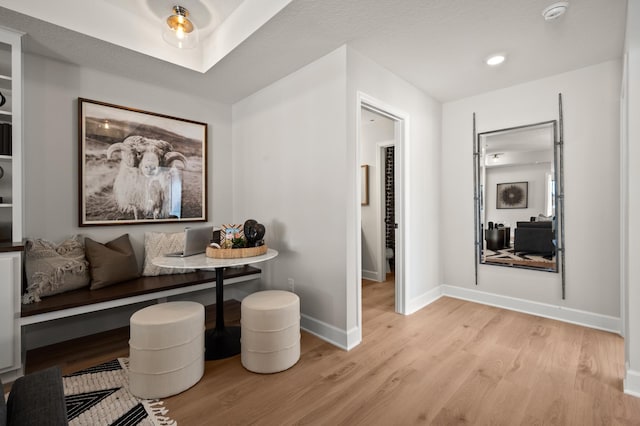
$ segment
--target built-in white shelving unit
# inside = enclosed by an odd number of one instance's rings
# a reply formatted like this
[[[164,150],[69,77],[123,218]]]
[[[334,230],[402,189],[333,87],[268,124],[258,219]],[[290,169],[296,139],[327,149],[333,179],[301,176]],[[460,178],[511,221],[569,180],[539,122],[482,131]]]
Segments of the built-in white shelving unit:
[[[0,375],[5,379],[13,379],[20,375],[22,367],[21,336],[19,323],[21,308],[22,277],[23,223],[22,195],[23,189],[22,124],[22,93],[23,83],[21,41],[22,33],[0,28],[0,92],[6,100],[0,108],[0,206],[0,343]]]
[[[5,99],[4,105],[0,106],[0,169],[0,198],[0,242],[22,243],[23,234],[22,229],[23,218],[22,205],[22,71],[21,34],[0,29],[0,92]]]

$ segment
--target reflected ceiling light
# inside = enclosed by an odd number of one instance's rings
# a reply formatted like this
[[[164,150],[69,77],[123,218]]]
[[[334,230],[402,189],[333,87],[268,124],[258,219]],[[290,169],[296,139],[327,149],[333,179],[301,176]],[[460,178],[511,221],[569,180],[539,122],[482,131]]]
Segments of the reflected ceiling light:
[[[544,9],[542,12],[542,15],[546,21],[554,20],[564,14],[568,8],[569,2],[563,1],[552,4]]]
[[[495,54],[490,56],[486,59],[486,64],[491,66],[495,66],[501,64],[505,61],[507,55],[503,54]]]
[[[184,7],[176,5],[172,7],[173,14],[168,17],[163,25],[162,35],[164,40],[173,46],[178,48],[185,49],[195,48],[198,42],[198,31],[194,23],[188,18],[189,14],[188,10]]]

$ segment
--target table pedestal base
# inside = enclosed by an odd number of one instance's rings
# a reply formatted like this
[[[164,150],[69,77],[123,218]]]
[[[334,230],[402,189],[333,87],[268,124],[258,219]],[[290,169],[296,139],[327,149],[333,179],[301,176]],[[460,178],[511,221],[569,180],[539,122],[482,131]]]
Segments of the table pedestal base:
[[[206,360],[214,360],[227,358],[241,353],[240,343],[241,327],[239,326],[225,326],[223,329],[217,329],[207,330],[205,336],[205,348],[206,346],[205,357]]]

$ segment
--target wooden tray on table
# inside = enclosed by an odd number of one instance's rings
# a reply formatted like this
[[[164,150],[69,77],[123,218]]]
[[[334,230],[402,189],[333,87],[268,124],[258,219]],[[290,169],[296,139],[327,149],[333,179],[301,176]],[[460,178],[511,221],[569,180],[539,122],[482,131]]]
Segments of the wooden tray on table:
[[[220,249],[208,246],[206,249],[206,256],[208,257],[222,259],[232,259],[237,258],[252,257],[262,255],[266,253],[268,248],[267,245],[256,247],[241,248],[231,249]]]

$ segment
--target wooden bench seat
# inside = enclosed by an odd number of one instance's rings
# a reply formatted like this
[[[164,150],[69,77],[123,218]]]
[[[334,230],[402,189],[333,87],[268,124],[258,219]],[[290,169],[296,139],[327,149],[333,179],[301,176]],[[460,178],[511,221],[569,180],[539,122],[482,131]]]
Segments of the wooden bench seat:
[[[43,298],[40,302],[22,305],[20,324],[26,325],[132,304],[155,299],[160,299],[179,294],[214,288],[216,275],[215,271],[204,271],[200,270],[193,273],[164,275],[153,277],[142,277],[92,291],[88,287]],[[225,268],[224,285],[260,278],[261,270],[250,266]]]

